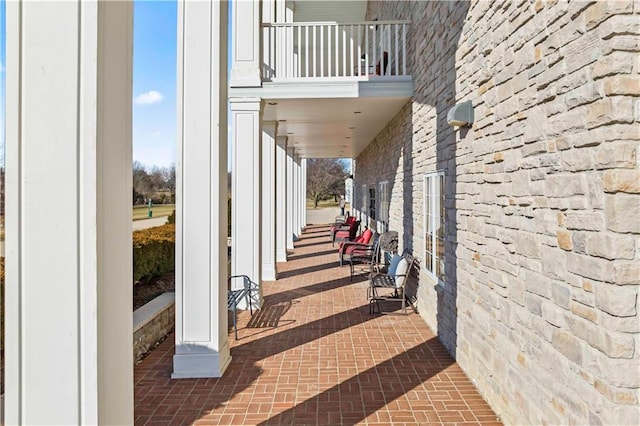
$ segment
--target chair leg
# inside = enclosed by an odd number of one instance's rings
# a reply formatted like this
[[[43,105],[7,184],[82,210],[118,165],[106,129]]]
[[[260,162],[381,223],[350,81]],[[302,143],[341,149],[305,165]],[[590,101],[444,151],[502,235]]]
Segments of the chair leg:
[[[238,340],[237,323],[237,308],[235,305],[233,311],[234,328],[235,336],[235,340]]]

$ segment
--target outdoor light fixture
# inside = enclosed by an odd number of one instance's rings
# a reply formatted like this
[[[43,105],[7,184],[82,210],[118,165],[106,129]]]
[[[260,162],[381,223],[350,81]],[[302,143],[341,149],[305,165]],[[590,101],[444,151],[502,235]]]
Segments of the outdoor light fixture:
[[[474,114],[472,105],[472,101],[467,101],[454,106],[450,109],[447,114],[447,123],[452,126],[456,126],[460,127],[469,125],[474,122]]]

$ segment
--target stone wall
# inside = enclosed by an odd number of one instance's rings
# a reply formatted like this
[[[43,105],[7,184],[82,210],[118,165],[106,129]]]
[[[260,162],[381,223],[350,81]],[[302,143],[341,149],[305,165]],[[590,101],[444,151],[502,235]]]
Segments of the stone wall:
[[[421,314],[506,423],[637,424],[640,414],[640,320],[637,309],[640,280],[640,97],[640,2],[522,1],[499,2],[369,2],[367,19],[411,19],[413,23],[408,37],[409,66],[415,82],[415,97],[356,159],[355,182],[356,206],[360,206],[362,183],[390,182],[390,229],[399,231],[402,246],[413,250],[418,260],[424,256],[423,217],[423,175],[436,170],[445,170],[446,242],[446,283],[439,286],[422,270],[418,291],[418,306]],[[447,109],[464,100],[472,100],[476,121],[471,129],[456,130],[446,124]]]
[[[141,357],[154,348],[158,342],[162,341],[175,327],[175,293],[170,292],[162,294],[138,309],[133,314],[133,349],[134,363],[141,359]]]

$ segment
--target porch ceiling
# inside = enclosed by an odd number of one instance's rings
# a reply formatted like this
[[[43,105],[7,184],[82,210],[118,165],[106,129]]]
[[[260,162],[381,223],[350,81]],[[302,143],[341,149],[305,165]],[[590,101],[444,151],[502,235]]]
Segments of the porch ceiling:
[[[288,136],[288,141],[303,158],[325,158],[356,157],[375,137],[408,101],[410,97],[399,96],[395,97],[318,98],[290,99],[265,99],[263,121],[278,121],[278,134]]]

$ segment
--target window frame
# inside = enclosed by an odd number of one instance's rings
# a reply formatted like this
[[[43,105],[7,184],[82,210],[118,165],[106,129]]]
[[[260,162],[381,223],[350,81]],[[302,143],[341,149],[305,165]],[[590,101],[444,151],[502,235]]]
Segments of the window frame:
[[[425,272],[441,286],[446,287],[446,278],[445,270],[446,266],[445,243],[446,238],[445,195],[444,189],[446,181],[445,171],[441,170],[436,172],[425,173],[423,177],[423,222],[424,266]],[[435,230],[441,229],[442,251],[440,258],[437,250],[438,234]],[[438,261],[442,261],[442,265],[441,278],[437,273],[437,268],[436,266]],[[428,233],[431,238],[430,245],[428,245]],[[434,232],[428,232],[432,228]],[[428,251],[432,259],[429,259]]]
[[[378,228],[380,233],[386,232],[388,230],[389,222],[389,210],[390,204],[388,186],[388,181],[385,180],[378,183],[379,189],[379,222],[382,226]]]
[[[369,219],[378,221],[377,216],[378,211],[377,204],[378,201],[376,184],[372,183],[368,185],[368,190],[367,194],[368,198],[368,202],[367,211]]]

